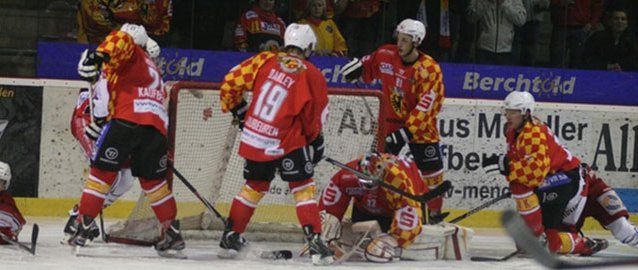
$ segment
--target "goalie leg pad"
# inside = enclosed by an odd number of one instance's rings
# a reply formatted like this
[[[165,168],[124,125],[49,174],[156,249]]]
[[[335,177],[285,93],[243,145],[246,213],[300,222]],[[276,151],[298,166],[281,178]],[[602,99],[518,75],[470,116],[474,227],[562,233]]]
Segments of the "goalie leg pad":
[[[374,238],[370,243],[366,246],[364,255],[367,261],[379,263],[385,263],[390,262],[394,260],[398,260],[398,256],[400,253],[398,245],[398,241],[393,237],[387,234],[383,233]]]
[[[106,198],[104,204],[104,208],[108,207],[120,197],[132,188],[134,180],[132,173],[130,168],[122,168],[119,172],[117,178],[107,194],[106,193]]]
[[[402,251],[401,259],[422,261],[423,260],[434,260],[438,259],[453,260],[462,260],[467,258],[469,254],[469,246],[474,233],[472,229],[454,224],[442,223],[435,225],[424,225],[422,233],[416,238],[414,243]]]
[[[329,243],[337,239],[341,238],[342,232],[342,228],[341,221],[335,216],[329,213],[328,214],[325,210],[320,212],[321,223],[322,233],[322,237]]]

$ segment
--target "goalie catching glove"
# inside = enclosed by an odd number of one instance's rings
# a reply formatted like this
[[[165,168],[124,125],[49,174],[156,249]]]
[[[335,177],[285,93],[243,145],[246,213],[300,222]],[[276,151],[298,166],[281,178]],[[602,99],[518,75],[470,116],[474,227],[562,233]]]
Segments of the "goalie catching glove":
[[[346,81],[351,82],[353,82],[359,79],[362,73],[363,69],[361,61],[357,58],[354,58],[343,67],[341,72],[346,80]]]
[[[238,126],[240,130],[243,130],[244,121],[247,111],[249,107],[248,103],[244,100],[242,100],[239,104],[232,109],[231,110],[232,116],[233,114],[233,119],[232,124]]]
[[[399,247],[398,242],[393,236],[383,233],[372,239],[365,249],[364,255],[365,259],[372,262],[383,263],[390,262],[398,259],[401,253]]]
[[[87,49],[82,53],[81,58],[78,64],[78,73],[81,78],[93,84],[99,78],[102,64],[109,61],[109,56],[92,50],[90,51]]]
[[[509,173],[509,163],[508,165],[509,160],[506,155],[500,154],[502,155],[497,155],[495,154],[487,158],[483,159],[482,164],[483,169],[485,170],[486,174],[490,174],[498,171],[501,175],[507,176]]]

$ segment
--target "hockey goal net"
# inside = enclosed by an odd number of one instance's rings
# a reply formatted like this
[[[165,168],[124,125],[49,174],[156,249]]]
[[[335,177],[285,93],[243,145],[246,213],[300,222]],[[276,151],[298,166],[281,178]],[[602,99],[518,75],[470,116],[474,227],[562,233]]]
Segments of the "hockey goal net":
[[[169,105],[170,123],[169,137],[174,166],[221,214],[227,217],[231,202],[244,184],[243,173],[243,158],[237,154],[240,131],[231,124],[232,115],[221,113],[219,102],[219,84],[213,83],[179,82],[172,86]],[[331,88],[329,92],[330,117],[323,130],[326,143],[325,155],[344,162],[352,160],[372,149],[378,149],[383,129],[382,100],[380,92],[375,90],[337,89]],[[247,237],[253,241],[263,239],[274,241],[301,241],[301,231],[296,218],[294,202],[286,183],[276,177],[271,184],[269,192],[261,201],[247,229]],[[206,209],[193,193],[177,178],[173,177],[173,189],[178,205],[178,215],[180,219],[183,233],[188,237],[217,237],[223,229],[221,221]],[[134,238],[144,241],[152,241],[153,237],[158,237],[157,230],[147,229],[157,225],[152,212],[142,195],[137,205],[126,221],[115,225],[110,231],[111,235],[120,238]],[[315,169],[315,179],[319,191],[339,169],[326,162],[320,162]],[[203,119],[202,110],[212,106],[214,116],[207,120]],[[246,93],[245,100],[250,101],[250,93]],[[150,230],[157,235],[148,235]]]

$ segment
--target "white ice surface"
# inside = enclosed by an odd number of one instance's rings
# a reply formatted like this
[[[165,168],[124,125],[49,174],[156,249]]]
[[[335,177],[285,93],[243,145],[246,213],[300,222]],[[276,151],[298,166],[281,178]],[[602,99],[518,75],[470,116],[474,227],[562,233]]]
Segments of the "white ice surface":
[[[251,250],[244,260],[221,260],[216,255],[219,249],[217,240],[187,240],[187,246],[184,252],[189,258],[185,260],[169,259],[158,257],[152,248],[97,242],[92,246],[82,249],[80,252],[94,257],[76,257],[69,246],[61,245],[62,231],[65,220],[61,218],[57,219],[27,218],[31,222],[39,223],[40,235],[35,256],[8,246],[0,246],[0,269],[19,269],[23,270],[40,269],[50,270],[67,269],[89,270],[96,269],[118,270],[123,269],[152,270],[173,269],[241,270],[300,269],[319,269],[310,263],[310,259],[297,257],[287,261],[276,261],[260,259],[257,254],[264,250],[289,249],[296,253],[301,248],[301,244],[262,242],[251,242]],[[404,261],[381,264],[362,262],[346,262],[342,264],[325,267],[331,269],[443,269],[514,269],[519,270],[544,268],[530,259],[517,257],[505,262],[440,261]],[[477,256],[503,256],[514,250],[513,242],[499,230],[477,230],[471,246],[471,254]],[[638,250],[624,246],[607,234],[599,234],[610,240],[610,248],[599,255],[606,257],[638,256]],[[31,225],[26,225],[21,236],[21,241],[25,242],[30,239]],[[638,265],[634,267],[622,267],[613,269],[637,269]],[[575,260],[582,260],[585,258],[569,258]],[[587,258],[593,260],[603,258]]]

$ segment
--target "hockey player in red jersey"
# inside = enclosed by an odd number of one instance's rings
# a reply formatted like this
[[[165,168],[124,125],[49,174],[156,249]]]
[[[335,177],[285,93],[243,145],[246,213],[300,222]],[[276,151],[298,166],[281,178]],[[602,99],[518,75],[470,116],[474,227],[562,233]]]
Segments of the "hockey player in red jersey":
[[[333,228],[325,228],[324,238],[329,241],[340,237],[342,235],[326,235],[325,233],[336,232],[335,227],[339,227],[351,200],[353,204],[352,217],[352,223],[371,220],[377,221],[382,233],[374,237],[364,249],[364,255],[366,259],[376,262],[385,262],[393,260],[399,253],[395,254],[396,248],[407,248],[421,232],[421,203],[405,197],[395,192],[379,186],[372,181],[360,179],[349,171],[342,169],[332,177],[330,182],[322,192],[320,203],[320,209],[326,211],[324,218],[324,227],[330,224]],[[362,158],[348,162],[348,166],[372,176],[410,194],[419,195],[427,193],[429,189],[421,179],[421,175],[417,166],[410,158],[400,157],[387,153],[376,153],[368,152]],[[329,220],[336,220],[332,225]]]
[[[569,152],[560,142],[549,127],[533,116],[535,104],[533,96],[529,92],[513,91],[504,100],[504,114],[507,120],[506,136],[507,148],[507,154],[494,155],[483,160],[482,165],[487,172],[496,171],[505,176],[519,212],[534,234],[539,237],[541,241],[547,241],[549,250],[556,253],[570,253],[590,255],[606,247],[606,240],[592,239],[580,235],[576,232],[568,232],[561,229],[565,226],[576,225],[579,220],[587,202],[589,186],[583,177],[580,160]]]
[[[106,78],[102,74],[96,83],[91,86],[93,91],[90,91],[86,88],[80,89],[77,102],[71,118],[71,122],[70,126],[72,134],[79,144],[88,160],[90,160],[95,145],[95,141],[100,135],[99,130],[95,130],[90,127],[91,119],[106,119],[109,113],[108,109],[109,95]],[[120,197],[132,188],[134,180],[130,167],[130,162],[125,162],[122,168],[118,173],[115,181],[106,195],[103,208],[108,207]],[[69,218],[63,230],[65,235],[63,242],[68,242],[68,239],[76,233],[78,225],[77,218],[79,207],[77,203],[69,212]],[[155,60],[158,57],[161,50],[156,42],[149,37],[145,44],[137,44],[143,46],[148,56]],[[89,241],[98,236],[100,232],[95,221],[90,226],[91,235]],[[92,99],[93,106],[88,105]],[[92,92],[93,97],[90,97],[90,92]]]
[[[231,112],[242,129],[239,155],[246,159],[243,172],[246,182],[232,203],[227,226],[220,244],[222,257],[235,257],[247,243],[242,235],[258,203],[269,190],[270,183],[278,170],[282,180],[287,182],[296,203],[296,213],[310,246],[313,264],[326,266],[334,261],[332,254],[320,237],[321,226],[317,203],[315,199],[314,165],[321,160],[324,149],[323,137],[321,132],[328,115],[327,85],[324,77],[319,70],[307,60],[316,43],[316,38],[310,26],[293,23],[287,27],[284,37],[285,47],[284,52],[262,52],[242,62],[227,73],[221,85],[221,108],[223,112]],[[253,97],[249,105],[243,98],[243,93],[251,89]]]
[[[17,207],[15,202],[8,190],[12,176],[10,167],[7,163],[0,161],[0,233],[18,242],[18,236],[22,228],[26,221]],[[0,238],[0,245],[7,243]]]
[[[78,72],[83,79],[94,82],[104,73],[109,93],[108,105],[109,113],[106,119],[95,119],[87,128],[99,135],[91,159],[91,168],[81,197],[78,220],[80,224],[78,231],[68,242],[73,245],[84,246],[88,237],[88,228],[103,206],[106,194],[115,180],[124,162],[130,159],[133,175],[139,178],[142,187],[158,220],[162,225],[162,239],[154,245],[159,254],[182,250],[185,245],[179,230],[179,223],[176,219],[176,204],[169,184],[166,180],[168,158],[167,151],[167,135],[168,117],[163,104],[167,96],[164,87],[160,71],[150,58],[138,44],[145,44],[148,38],[143,26],[124,24],[121,29],[111,32],[95,51],[84,51],[78,67]]]
[[[399,258],[412,260],[461,259],[467,252],[467,247],[473,233],[471,229],[451,224],[423,225],[421,221],[421,202],[408,198],[373,181],[359,178],[350,171],[342,169],[333,176],[330,182],[323,190],[320,201],[320,208],[322,212],[322,234],[340,260],[346,260],[355,253],[367,261],[378,262],[390,262]],[[349,167],[374,177],[406,193],[418,196],[429,192],[429,188],[423,183],[419,168],[411,158],[385,153],[368,152],[362,157],[347,163]],[[344,220],[344,215],[352,201],[352,212],[350,221]]]
[[[430,56],[417,49],[425,37],[425,27],[421,22],[411,19],[405,19],[397,26],[396,31],[397,38],[396,45],[385,45],[360,60],[356,58],[343,67],[342,73],[348,82],[360,79],[369,84],[375,79],[380,79],[383,93],[388,105],[384,110],[387,116],[385,125],[387,134],[385,140],[385,152],[397,155],[407,143],[415,161],[422,173],[423,179],[431,190],[443,183],[443,164],[439,144],[440,139],[437,124],[437,116],[441,110],[444,98],[444,90],[443,77],[439,64]],[[448,213],[441,213],[444,198],[440,197],[427,203],[429,223],[437,223],[443,220]]]

